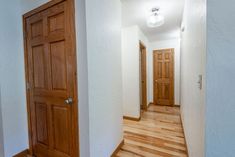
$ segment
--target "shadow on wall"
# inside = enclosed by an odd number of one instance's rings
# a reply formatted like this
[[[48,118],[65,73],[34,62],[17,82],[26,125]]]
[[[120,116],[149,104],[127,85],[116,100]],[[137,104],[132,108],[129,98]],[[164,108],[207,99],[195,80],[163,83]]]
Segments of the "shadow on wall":
[[[0,88],[0,157],[3,157],[4,155],[4,148],[3,141],[4,143],[3,139],[4,141],[3,137],[3,133],[2,120],[2,112],[1,97],[1,85]]]

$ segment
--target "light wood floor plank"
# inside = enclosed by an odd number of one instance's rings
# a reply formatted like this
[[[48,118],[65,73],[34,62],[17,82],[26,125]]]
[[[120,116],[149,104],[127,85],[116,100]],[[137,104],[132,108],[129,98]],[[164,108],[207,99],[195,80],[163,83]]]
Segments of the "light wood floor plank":
[[[141,120],[139,121],[124,120],[124,144],[116,156],[120,157],[187,157],[187,150],[185,142],[182,124],[181,125],[180,111],[179,107],[158,106],[152,105],[145,111],[141,111]]]

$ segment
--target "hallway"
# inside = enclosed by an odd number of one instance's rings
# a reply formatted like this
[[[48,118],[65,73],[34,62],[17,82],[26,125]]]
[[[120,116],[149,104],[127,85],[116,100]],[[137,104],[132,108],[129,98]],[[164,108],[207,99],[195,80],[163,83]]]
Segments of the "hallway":
[[[177,107],[157,106],[151,105],[147,111],[142,112],[142,117],[139,122],[135,121],[128,120],[124,120],[124,141],[125,143],[120,150],[117,155],[119,157],[179,157],[187,157],[187,151],[185,143],[184,135],[180,115],[180,109],[181,108]]]

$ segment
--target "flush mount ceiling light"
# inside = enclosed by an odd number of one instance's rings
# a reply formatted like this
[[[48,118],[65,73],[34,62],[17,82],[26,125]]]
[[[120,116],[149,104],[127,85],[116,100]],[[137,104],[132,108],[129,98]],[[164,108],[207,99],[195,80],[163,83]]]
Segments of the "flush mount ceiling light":
[[[156,7],[155,7],[150,10],[150,14],[148,18],[147,19],[147,26],[149,27],[153,27],[151,28],[155,27],[158,27],[164,24],[164,15],[163,17],[160,13],[160,8]]]

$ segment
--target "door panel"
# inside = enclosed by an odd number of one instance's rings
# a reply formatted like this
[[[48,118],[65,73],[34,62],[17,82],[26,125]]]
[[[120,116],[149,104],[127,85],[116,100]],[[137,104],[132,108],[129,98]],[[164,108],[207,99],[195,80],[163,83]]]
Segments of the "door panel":
[[[32,39],[39,38],[37,37],[42,37],[43,35],[43,22],[41,18],[37,20],[36,21],[31,23],[31,35]]]
[[[46,80],[45,82],[46,77],[46,73],[45,60],[44,49],[43,45],[40,45],[32,47],[32,54],[33,60],[32,62],[33,66],[33,70],[34,74],[33,72],[34,83],[34,87],[37,88],[45,89],[46,87]]]
[[[154,51],[153,55],[153,59],[154,65],[153,63],[154,69],[154,103],[158,105],[174,105],[174,50],[172,49],[165,49],[163,50],[158,50]]]
[[[47,106],[48,105],[41,103],[39,103],[35,102],[35,107],[36,123],[37,140],[37,143],[39,143],[43,145],[47,146],[49,142],[48,137],[48,118],[47,113],[48,115]]]
[[[54,42],[50,44],[50,48],[51,54],[50,59],[51,57],[51,67],[52,85],[52,89],[55,90],[66,90],[67,88],[67,71],[66,62],[65,45],[65,41],[57,41],[59,42]]]
[[[54,138],[53,136],[54,148],[55,150],[66,153],[67,154],[69,153],[70,143],[69,139],[70,141],[71,132],[68,131],[71,129],[70,121],[70,112],[68,107],[60,105],[52,105],[51,110],[52,108],[52,122],[54,126],[53,128],[53,132]]]
[[[49,28],[49,32],[53,32],[59,30],[64,30],[64,24],[65,26],[64,20],[65,22],[64,17],[64,12],[62,11],[61,13],[54,15],[48,18]]]
[[[72,2],[71,0],[61,0],[56,4],[52,1],[54,5],[50,5],[50,1],[48,8],[40,10],[32,15],[25,17],[25,32],[28,36],[25,40],[26,44],[26,58],[28,79],[29,89],[28,87],[29,112],[31,124],[32,148],[32,155],[39,157],[78,157],[78,132],[77,106],[76,63],[75,46],[73,13],[71,8]],[[68,104],[64,101],[70,97],[74,100]]]

